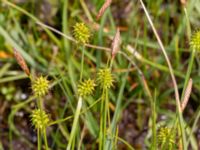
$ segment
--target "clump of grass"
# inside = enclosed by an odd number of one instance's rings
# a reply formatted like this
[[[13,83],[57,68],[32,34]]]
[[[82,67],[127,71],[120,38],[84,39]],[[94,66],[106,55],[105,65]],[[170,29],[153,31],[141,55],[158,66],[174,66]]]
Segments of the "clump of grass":
[[[180,62],[182,51],[182,46],[185,41],[177,36],[181,30],[179,29],[174,37],[177,37],[176,44],[176,62],[178,66],[175,70],[173,61],[169,61],[173,58],[174,43],[166,43],[165,47],[161,40],[162,38],[167,39],[167,33],[158,34],[153,21],[150,17],[149,13],[142,0],[140,1],[145,13],[158,42],[154,42],[154,37],[150,36],[146,43],[140,36],[139,31],[141,20],[141,16],[137,17],[137,12],[134,13],[135,20],[131,26],[130,22],[127,27],[116,27],[115,17],[108,8],[117,5],[110,0],[105,0],[97,15],[97,19],[101,23],[91,22],[90,27],[85,23],[87,19],[93,21],[92,15],[97,13],[95,12],[91,14],[85,2],[81,0],[81,5],[87,16],[77,15],[78,22],[73,26],[73,31],[70,31],[74,36],[67,35],[67,30],[74,20],[73,13],[74,6],[78,6],[76,2],[69,10],[67,1],[63,1],[62,16],[63,33],[43,23],[32,14],[18,6],[6,0],[1,2],[15,9],[20,17],[20,12],[28,16],[45,30],[45,33],[37,34],[37,27],[33,26],[34,36],[29,35],[31,40],[26,40],[26,35],[18,22],[14,17],[12,20],[20,32],[18,37],[23,37],[22,42],[17,43],[18,39],[15,39],[5,29],[11,29],[0,25],[0,33],[11,45],[15,47],[14,54],[17,61],[25,75],[14,78],[6,78],[0,79],[0,83],[17,80],[28,76],[31,82],[31,87],[33,94],[30,99],[25,102],[19,102],[14,108],[10,114],[9,119],[11,130],[20,135],[14,125],[14,117],[16,112],[24,106],[36,99],[36,104],[35,108],[31,113],[31,121],[37,131],[38,150],[42,147],[42,138],[44,139],[45,149],[65,149],[69,150],[78,149],[85,149],[88,145],[83,144],[85,135],[91,134],[88,141],[94,141],[92,146],[96,148],[97,144],[99,150],[116,149],[119,141],[127,145],[131,149],[135,149],[128,142],[119,136],[119,132],[124,132],[119,130],[120,119],[124,117],[122,112],[130,105],[136,105],[137,119],[139,123],[137,125],[141,134],[143,128],[148,127],[146,147],[153,149],[170,149],[177,148],[186,150],[191,145],[195,150],[196,140],[193,135],[198,122],[200,111],[198,110],[190,132],[190,125],[184,119],[183,112],[189,102],[190,95],[194,94],[192,90],[192,84],[198,91],[197,79],[192,79],[196,53],[200,50],[200,33],[198,29],[190,38],[190,24],[186,6],[190,4],[183,0],[179,1],[183,4],[187,22],[187,37],[190,42],[190,49],[191,57],[183,62],[189,62],[186,73],[181,73],[186,70],[177,70],[184,67]],[[176,102],[176,111],[167,114],[165,108],[161,110],[160,104],[163,99],[167,99],[169,104],[173,104],[171,94],[171,90],[164,86],[171,82],[166,77],[168,72],[171,75]],[[49,92],[50,86],[56,86],[53,97],[55,104],[55,112],[57,120],[51,120],[46,110],[44,103],[45,97]],[[172,129],[168,127],[161,127],[157,133],[156,128],[160,122],[159,118],[160,112],[165,114],[165,118],[169,118],[174,126]],[[51,49],[52,45],[58,49],[59,54],[52,57],[49,52],[38,51],[36,47],[41,47]],[[51,136],[53,143],[47,142],[46,128],[54,124],[58,124],[56,131],[53,129]],[[152,50],[161,48],[168,66],[161,65],[160,62],[165,62],[161,55],[155,55]],[[10,71],[6,67],[0,70],[0,77],[17,73]],[[149,27],[145,21],[141,27],[145,29],[142,32],[146,38],[149,31]],[[91,29],[95,23],[98,28],[98,35],[91,36]],[[126,33],[126,29],[136,29],[139,37],[135,37],[132,32]],[[151,109],[151,114],[143,117],[145,110],[141,109],[143,107]],[[42,71],[44,75],[36,76],[32,74],[32,70]],[[121,47],[121,41],[120,28],[124,31],[123,36],[123,47]],[[67,39],[61,40],[51,32],[54,32]],[[156,90],[155,98],[158,103],[153,100],[151,91]],[[127,12],[134,3],[130,1],[126,8]],[[105,47],[109,40],[113,38],[111,46]],[[110,56],[100,52],[99,50],[104,50],[110,53]],[[162,27],[169,29],[168,24],[161,23]],[[23,48],[22,43],[26,43],[24,48],[29,47],[28,53]],[[63,107],[60,108],[61,101],[67,100]],[[180,88],[183,88],[181,98],[179,94]],[[81,58],[79,58],[79,49],[82,51]],[[52,83],[46,78],[53,77]],[[146,3],[151,9],[151,1]],[[155,7],[163,0],[154,3]],[[72,122],[62,123],[69,120],[73,118]],[[115,84],[118,84],[116,89],[112,90]],[[66,55],[67,61],[61,57]],[[146,99],[150,99],[151,106],[147,101]],[[94,45],[94,43],[98,43],[103,46]],[[25,61],[29,63],[31,71]],[[124,76],[119,72],[126,72]],[[116,28],[115,36],[112,34]],[[125,46],[129,51],[124,51]],[[68,16],[68,10],[72,16]],[[141,98],[141,102],[135,101]],[[147,124],[141,124],[141,120]],[[13,141],[10,133],[10,141]],[[47,63],[50,58],[51,64]],[[159,17],[159,13],[154,17]],[[135,68],[130,68],[132,64]],[[159,69],[162,73],[157,70],[152,69]],[[169,35],[174,36],[171,32]],[[171,58],[167,55],[170,53]],[[7,45],[7,49],[11,48]],[[137,60],[133,60],[135,56]],[[116,82],[118,78],[120,82]],[[97,53],[93,50],[98,50]],[[139,77],[139,82],[136,77]]]

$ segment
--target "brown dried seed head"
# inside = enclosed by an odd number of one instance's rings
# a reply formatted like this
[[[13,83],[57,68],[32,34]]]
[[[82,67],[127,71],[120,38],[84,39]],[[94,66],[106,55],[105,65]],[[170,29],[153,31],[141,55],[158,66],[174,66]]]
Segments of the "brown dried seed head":
[[[188,0],[180,0],[181,3],[184,7],[186,5],[187,1]]]
[[[29,68],[28,68],[26,63],[24,59],[18,51],[14,48],[14,55],[18,63],[24,72],[29,76],[30,74]]]
[[[112,57],[116,57],[115,56],[119,50],[120,44],[121,44],[120,31],[118,27],[116,33],[112,42],[111,49],[111,53]]]
[[[113,0],[106,0],[101,8],[98,13],[98,14],[96,18],[98,19],[96,20],[100,19],[100,17],[104,14],[105,10],[109,7],[112,1]]]
[[[181,111],[183,112],[188,102],[189,98],[191,94],[193,81],[194,80],[190,79],[186,88],[184,97],[181,104]]]

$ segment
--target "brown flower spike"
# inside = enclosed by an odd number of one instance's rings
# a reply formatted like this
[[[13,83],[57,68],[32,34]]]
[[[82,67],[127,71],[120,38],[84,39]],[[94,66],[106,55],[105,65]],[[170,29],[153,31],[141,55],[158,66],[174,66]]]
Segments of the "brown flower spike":
[[[181,108],[182,112],[183,112],[189,100],[192,90],[193,79],[192,81],[191,77],[186,88],[184,97],[183,98],[181,105]]]
[[[106,10],[110,5],[112,1],[113,0],[106,0],[101,8],[98,13],[97,17],[96,17],[98,21],[102,15],[103,15]]]
[[[28,68],[26,63],[24,59],[20,53],[14,48],[14,55],[17,61],[17,62],[25,73],[29,76],[30,74],[29,68]]]
[[[120,32],[119,28],[118,27],[116,33],[112,42],[111,49],[111,53],[113,59],[119,50],[120,44],[121,43]]]
[[[186,6],[187,0],[180,0],[181,4],[184,6]]]

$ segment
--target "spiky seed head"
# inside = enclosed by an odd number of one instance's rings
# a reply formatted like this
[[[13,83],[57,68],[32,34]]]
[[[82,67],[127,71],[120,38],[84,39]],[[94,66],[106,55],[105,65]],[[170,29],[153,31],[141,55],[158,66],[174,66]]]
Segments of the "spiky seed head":
[[[158,139],[158,143],[161,145],[163,145],[163,144],[169,147],[169,148],[173,146],[174,142],[174,134],[172,132],[171,128],[167,127],[161,127],[158,132],[158,137],[157,135]]]
[[[46,112],[40,109],[36,109],[32,111],[31,118],[32,123],[36,129],[45,129],[48,125],[50,121],[48,113],[47,115]]]
[[[97,81],[101,88],[104,89],[108,89],[112,87],[113,86],[113,82],[114,82],[113,76],[110,69],[108,68],[104,68],[106,69],[100,69],[98,72],[97,77]]]
[[[91,33],[89,29],[85,24],[81,22],[82,23],[77,23],[74,25],[74,29],[73,33],[74,37],[79,43],[84,44],[88,43],[91,35]]]
[[[32,88],[33,92],[36,97],[40,97],[44,96],[48,93],[49,87],[49,82],[46,77],[41,76],[39,77],[38,77],[34,80],[32,84]]]
[[[87,80],[82,81],[84,82],[80,82],[80,84],[78,86],[78,95],[82,97],[87,96],[93,94],[93,93],[95,89],[95,87],[96,85],[94,80],[89,79]]]
[[[200,30],[197,31],[192,35],[191,39],[190,44],[193,50],[194,49],[198,51],[200,51]]]

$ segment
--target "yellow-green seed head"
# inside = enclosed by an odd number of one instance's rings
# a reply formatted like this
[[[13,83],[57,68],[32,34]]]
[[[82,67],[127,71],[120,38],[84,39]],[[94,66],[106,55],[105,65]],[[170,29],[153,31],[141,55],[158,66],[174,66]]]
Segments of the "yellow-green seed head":
[[[35,96],[40,97],[44,96],[48,93],[49,87],[49,82],[46,77],[41,76],[37,78],[33,81],[32,85],[32,89]]]
[[[97,75],[97,81],[101,88],[106,89],[108,89],[112,87],[113,86],[113,82],[114,82],[113,76],[110,69],[108,68],[104,68],[106,69],[100,69]]]
[[[171,128],[165,127],[161,127],[158,132],[158,137],[157,135],[158,139],[158,143],[161,145],[163,145],[163,144],[169,147],[172,147],[174,143],[174,134],[172,132]]]
[[[46,112],[40,109],[35,109],[37,110],[33,110],[31,115],[31,119],[32,123],[36,129],[45,129],[48,125],[50,121],[48,113],[47,115]]]
[[[83,97],[86,96],[93,94],[93,93],[95,89],[95,85],[96,87],[95,82],[96,81],[89,79],[88,80],[84,80],[86,81],[80,83],[78,86],[78,95]]]
[[[89,42],[89,39],[91,35],[91,33],[88,27],[83,23],[77,23],[74,25],[74,29],[73,33],[74,37],[79,43],[84,44]]]
[[[192,35],[191,39],[190,44],[193,50],[194,49],[198,51],[200,51],[200,30],[197,31]]]

